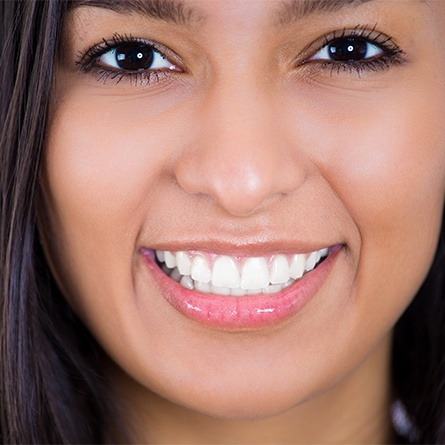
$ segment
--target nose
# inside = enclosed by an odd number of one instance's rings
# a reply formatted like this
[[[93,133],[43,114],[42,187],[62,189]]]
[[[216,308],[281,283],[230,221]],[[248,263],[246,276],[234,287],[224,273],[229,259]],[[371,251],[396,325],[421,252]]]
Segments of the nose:
[[[212,94],[202,103],[195,117],[193,136],[174,167],[174,173],[179,186],[188,193],[205,195],[225,211],[236,216],[246,216],[258,212],[297,190],[305,177],[304,163],[297,153],[289,131],[284,130],[283,120],[277,111],[277,103],[273,98],[254,89],[240,88],[213,90]]]

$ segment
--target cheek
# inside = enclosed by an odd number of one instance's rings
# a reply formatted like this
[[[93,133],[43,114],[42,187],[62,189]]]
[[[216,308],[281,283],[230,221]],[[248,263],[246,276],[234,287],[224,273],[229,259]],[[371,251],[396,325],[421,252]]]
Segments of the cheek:
[[[443,211],[445,166],[445,128],[442,116],[444,111],[430,98],[430,103],[423,103],[420,97],[411,98],[412,104],[401,96],[379,111],[381,118],[379,124],[369,125],[366,131],[358,141],[359,145],[351,159],[340,159],[344,166],[339,169],[347,181],[342,192],[360,228],[362,241],[359,268],[355,284],[355,299],[368,298],[366,309],[378,311],[382,320],[392,321],[394,313],[397,317],[404,310],[418,290],[430,267],[437,245]],[[422,117],[417,110],[429,110]],[[348,193],[348,187],[357,193]],[[367,318],[365,310],[362,314]]]
[[[96,289],[101,289],[103,295],[108,295],[107,306],[101,301],[96,302],[113,320],[120,311],[111,311],[115,303],[117,309],[120,303],[112,287],[117,285],[132,290],[132,262],[141,228],[148,215],[153,214],[151,207],[155,201],[162,198],[159,181],[173,153],[180,145],[182,135],[171,126],[166,136],[164,120],[180,122],[180,118],[167,113],[155,114],[153,110],[159,109],[157,102],[140,99],[111,99],[106,95],[93,98],[74,90],[60,102],[49,128],[45,164],[46,191],[45,196],[50,225],[45,229],[51,232],[51,255],[55,260],[55,273],[66,297],[75,302],[76,308],[86,314],[91,312],[91,302],[78,296],[97,294]]]
[[[359,113],[353,118],[348,119],[350,127],[359,129],[353,138],[343,144],[337,142],[327,159],[333,184],[338,184],[338,191],[344,203],[366,233],[385,233],[400,237],[419,229],[422,222],[427,222],[438,218],[443,200],[445,161],[445,124],[442,114],[443,110],[434,110],[426,106],[410,106],[401,98],[395,98],[394,104],[384,105],[364,113]],[[430,109],[431,114],[419,116],[417,109]],[[370,120],[370,115],[377,118]]]
[[[422,265],[422,274],[428,268],[431,256],[435,249],[440,228],[443,206],[445,178],[445,121],[443,117],[443,101],[438,101],[436,97],[428,97],[427,91],[408,97],[403,93],[394,96],[391,101],[382,101],[349,119],[349,125],[360,130],[348,143],[335,145],[335,152],[328,153],[331,166],[332,183],[338,184],[338,193],[359,227],[362,239],[363,258],[373,258],[394,272],[396,262],[409,270],[413,266]],[[412,260],[413,253],[419,258],[416,262]],[[372,252],[384,254],[377,258]]]
[[[440,232],[445,190],[445,119],[444,114],[445,94],[444,90],[445,78],[432,80],[430,85],[420,73],[411,84],[402,83],[403,87],[363,94],[361,101],[354,97],[330,95],[326,101],[323,121],[318,120],[318,128],[311,127],[311,133],[324,136],[313,142],[314,154],[310,155],[356,225],[360,236],[360,247],[350,254],[357,258],[358,265],[351,296],[360,319],[366,325],[374,318],[377,325],[393,323],[415,295],[431,264]]]
[[[112,220],[120,220],[116,217],[119,213],[134,214],[139,202],[144,199],[144,193],[157,179],[169,155],[168,147],[172,144],[162,131],[157,130],[159,123],[152,119],[149,126],[146,122],[131,120],[132,113],[130,105],[120,111],[117,105],[110,105],[114,108],[113,113],[104,113],[105,105],[95,103],[90,100],[81,98],[70,102],[69,106],[61,105],[57,111],[57,118],[50,128],[48,144],[47,173],[51,189],[56,198],[64,196],[59,203],[65,205],[75,204],[76,210],[82,209],[82,214],[88,222],[97,217],[104,223],[110,223],[107,217],[113,215]]]

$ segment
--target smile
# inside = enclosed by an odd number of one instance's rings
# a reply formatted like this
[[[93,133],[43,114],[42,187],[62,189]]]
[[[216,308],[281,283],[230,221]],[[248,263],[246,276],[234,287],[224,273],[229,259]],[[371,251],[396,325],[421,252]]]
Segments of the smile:
[[[264,256],[235,256],[205,252],[200,250],[189,250],[169,251],[141,248],[140,252],[149,273],[154,279],[161,294],[170,305],[187,318],[209,327],[233,330],[256,329],[275,325],[298,313],[314,297],[327,280],[339,255],[343,250],[343,245],[338,244],[304,253],[290,254],[275,253]]]
[[[327,247],[309,253],[288,255],[280,254],[258,257],[240,257],[207,253],[195,251],[183,251],[175,252],[156,250],[156,258],[163,271],[171,278],[187,289],[204,293],[237,297],[241,297],[245,295],[264,294],[272,294],[277,293],[287,288],[307,273],[313,270],[327,257],[329,250]]]

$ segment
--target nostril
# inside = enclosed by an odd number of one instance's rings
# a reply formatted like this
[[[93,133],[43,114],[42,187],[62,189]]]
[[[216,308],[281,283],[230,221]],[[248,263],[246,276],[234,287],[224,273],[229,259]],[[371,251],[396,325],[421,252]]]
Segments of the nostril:
[[[224,211],[235,216],[248,216],[282,199],[297,189],[305,178],[305,162],[299,152],[278,127],[275,131],[270,125],[266,128],[258,123],[249,122],[242,126],[237,121],[230,127],[215,126],[212,133],[211,128],[202,129],[203,133],[195,135],[196,139],[193,144],[189,143],[188,148],[183,151],[172,167],[172,171],[179,186],[186,192],[201,198],[205,195]]]

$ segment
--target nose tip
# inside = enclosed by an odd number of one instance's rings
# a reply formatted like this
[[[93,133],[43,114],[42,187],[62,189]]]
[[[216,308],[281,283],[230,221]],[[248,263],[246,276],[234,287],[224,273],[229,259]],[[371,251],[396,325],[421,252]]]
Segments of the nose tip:
[[[189,194],[205,195],[226,212],[234,216],[249,216],[273,204],[294,191],[304,181],[305,171],[273,147],[258,146],[254,149],[248,148],[237,148],[232,146],[230,149],[218,147],[212,149],[202,150],[198,149],[188,153],[177,165],[175,172],[176,179],[180,187]]]
[[[246,168],[239,172],[235,181],[228,179],[213,189],[213,197],[216,202],[229,213],[235,216],[249,216],[265,208],[269,207],[286,195],[291,193],[293,188],[291,184],[289,187],[281,187],[274,190],[272,182],[274,178],[266,178],[267,175],[278,174],[278,172],[263,172],[255,171],[252,169]]]
[[[234,175],[236,179],[228,177],[224,180],[220,179],[219,183],[215,183],[215,187],[211,193],[218,203],[231,214],[237,216],[248,216],[264,205],[266,201],[270,201],[264,178],[264,173],[258,172],[249,166],[240,167],[238,172],[232,170],[232,173],[225,173],[228,175]]]
[[[280,118],[275,111],[278,107],[272,101],[270,97],[246,85],[244,89],[240,90],[235,95],[232,90],[217,92],[206,102],[205,109],[196,114],[194,121],[201,123],[188,138],[187,145],[174,165],[174,174],[180,187],[189,194],[205,195],[226,212],[238,216],[250,215],[277,201],[296,190],[305,179],[305,169],[303,159],[298,159],[298,151],[290,133],[281,125]]]

